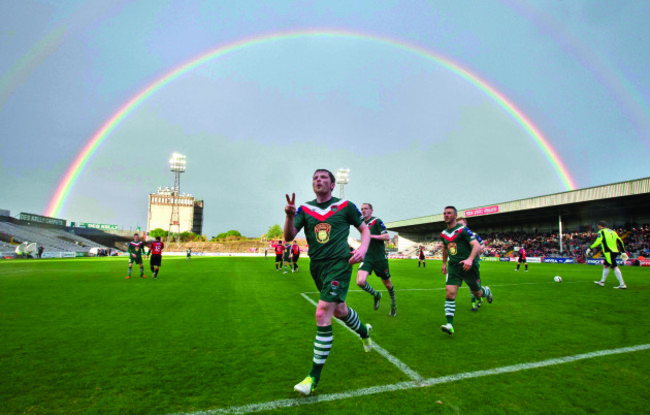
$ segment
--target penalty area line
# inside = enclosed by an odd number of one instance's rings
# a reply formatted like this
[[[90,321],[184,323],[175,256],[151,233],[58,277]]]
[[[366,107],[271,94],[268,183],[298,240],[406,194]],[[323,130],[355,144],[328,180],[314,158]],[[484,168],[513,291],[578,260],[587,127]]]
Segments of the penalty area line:
[[[421,388],[463,380],[507,373],[513,373],[526,370],[558,365],[604,356],[635,352],[650,349],[650,344],[639,345],[615,349],[604,350],[528,363],[508,366],[493,369],[462,373],[423,380],[419,382],[413,381],[408,381],[387,385],[364,388],[346,392],[311,396],[302,398],[287,399],[232,407],[185,413],[177,413],[172,415],[204,415],[227,414],[244,414],[268,410],[286,408],[318,403],[361,397],[376,394],[417,388]]]

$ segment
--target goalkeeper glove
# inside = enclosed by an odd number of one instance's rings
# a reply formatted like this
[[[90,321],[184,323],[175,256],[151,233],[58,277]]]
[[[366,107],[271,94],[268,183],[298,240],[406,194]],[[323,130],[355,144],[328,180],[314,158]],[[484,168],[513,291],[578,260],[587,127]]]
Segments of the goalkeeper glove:
[[[591,250],[592,249],[588,248],[585,253],[585,256],[589,256],[589,255],[591,251]]]
[[[621,258],[623,261],[627,261],[629,258],[629,256],[625,253],[624,252],[621,256]]]

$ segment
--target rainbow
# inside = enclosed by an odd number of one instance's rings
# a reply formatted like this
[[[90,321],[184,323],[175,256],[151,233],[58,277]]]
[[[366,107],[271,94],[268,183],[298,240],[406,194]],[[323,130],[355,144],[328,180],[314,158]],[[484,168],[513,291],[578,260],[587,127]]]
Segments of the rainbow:
[[[526,132],[534,141],[554,170],[566,189],[571,190],[576,188],[575,182],[555,150],[537,127],[505,96],[475,74],[446,57],[416,45],[403,41],[372,34],[338,30],[311,29],[286,32],[278,32],[244,39],[212,49],[165,73],[139,92],[118,109],[86,143],[68,168],[50,200],[45,215],[55,217],[59,215],[76,181],[101,144],[121,122],[151,96],[178,78],[207,62],[248,47],[286,40],[302,38],[338,38],[346,40],[361,40],[370,41],[408,51],[440,65],[469,82],[481,90],[508,113]]]

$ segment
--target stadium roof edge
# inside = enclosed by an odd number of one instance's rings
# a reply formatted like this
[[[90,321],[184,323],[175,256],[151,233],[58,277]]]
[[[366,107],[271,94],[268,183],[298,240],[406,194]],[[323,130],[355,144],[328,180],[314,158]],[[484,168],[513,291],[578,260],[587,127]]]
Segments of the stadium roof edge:
[[[529,198],[462,209],[458,209],[459,216],[489,215],[499,213],[503,213],[534,209],[560,205],[626,196],[650,193],[650,177],[636,179],[563,192]],[[391,230],[408,226],[415,226],[435,222],[440,222],[444,219],[442,213],[386,223],[386,227]]]

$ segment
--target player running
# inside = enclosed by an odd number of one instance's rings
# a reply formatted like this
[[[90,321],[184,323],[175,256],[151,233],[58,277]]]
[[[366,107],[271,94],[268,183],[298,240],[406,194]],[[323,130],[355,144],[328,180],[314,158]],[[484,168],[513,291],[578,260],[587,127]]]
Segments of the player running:
[[[373,208],[370,203],[364,203],[361,208],[361,212],[363,216],[364,222],[368,227],[370,231],[370,241],[367,253],[364,260],[359,267],[356,280],[357,285],[365,291],[372,295],[374,299],[374,309],[378,311],[380,304],[380,300],[382,296],[381,292],[376,291],[368,284],[367,280],[368,276],[374,272],[382,281],[389,293],[391,300],[391,309],[388,316],[396,316],[396,310],[395,293],[390,274],[384,242],[391,239],[382,220],[372,216]]]
[[[283,256],[284,248],[282,240],[278,240],[277,245],[274,246],[276,256],[275,263],[276,267],[276,271],[279,271],[280,267],[281,269],[283,265]]]
[[[157,236],[154,242],[151,243],[148,254],[147,254],[150,258],[150,269],[153,275],[153,279],[157,279],[158,272],[161,265],[162,255],[162,251],[164,248],[164,244],[161,240],[161,236]]]
[[[476,298],[470,289],[470,293],[472,308],[470,309],[474,312],[477,312],[481,306],[483,301],[481,297]],[[485,246],[484,242],[480,236],[476,232],[474,234],[482,250],[479,252],[479,262],[480,260],[480,254],[483,250]],[[463,225],[469,229],[466,218],[460,217],[462,218],[457,218],[457,222]]]
[[[298,272],[299,268],[297,263],[300,256],[300,249],[298,245],[297,241],[294,241],[292,247],[291,245],[292,258],[292,262],[293,266],[292,267],[292,272]]]
[[[370,233],[357,208],[352,202],[332,197],[332,192],[335,186],[335,177],[329,170],[319,169],[312,175],[312,186],[317,199],[303,204],[297,209],[295,203],[295,192],[292,197],[286,196],[284,235],[286,240],[293,240],[298,232],[303,228],[309,245],[310,273],[320,293],[320,297],[316,311],[317,330],[313,352],[312,368],[308,376],[302,381],[294,386],[294,390],[306,395],[311,394],[318,384],[322,370],[331,349],[333,340],[332,317],[336,317],[361,337],[365,352],[372,350],[370,335],[371,326],[361,323],[359,316],[345,302],[351,278],[353,264],[363,261],[370,241]],[[347,242],[351,224],[361,232],[361,246],[351,253]]]
[[[129,257],[128,275],[127,275],[126,279],[131,279],[132,266],[134,262],[140,266],[140,278],[146,278],[143,265],[142,256],[144,252],[144,243],[139,240],[139,234],[135,233],[134,236],[134,240],[129,243],[127,250]]]
[[[423,268],[426,267],[425,258],[424,246],[419,246],[418,263],[418,267],[420,267],[422,265]]]
[[[625,261],[628,259],[622,240],[616,232],[607,228],[607,223],[604,221],[599,221],[597,224],[599,230],[597,238],[586,252],[587,257],[593,248],[600,248],[604,258],[602,280],[593,282],[598,285],[603,286],[611,269],[613,269],[615,275],[619,282],[619,286],[613,287],[616,289],[627,289],[620,270],[616,261],[617,256],[622,252],[621,259]]]
[[[524,246],[520,247],[518,255],[519,255],[518,263],[516,268],[515,271],[519,271],[521,263],[524,263],[525,267],[525,272],[529,271],[528,270],[528,266],[526,258],[526,251]]]
[[[450,335],[454,334],[453,322],[455,311],[455,299],[460,286],[464,280],[476,298],[485,297],[490,304],[494,300],[489,286],[481,287],[479,267],[479,255],[481,247],[475,235],[465,226],[457,222],[457,209],[452,206],[446,206],[443,212],[443,218],[448,227],[441,234],[443,243],[442,256],[442,273],[446,275],[446,292],[445,311],[447,324],[441,326],[442,331]],[[449,258],[449,272],[447,276],[447,262]]]

